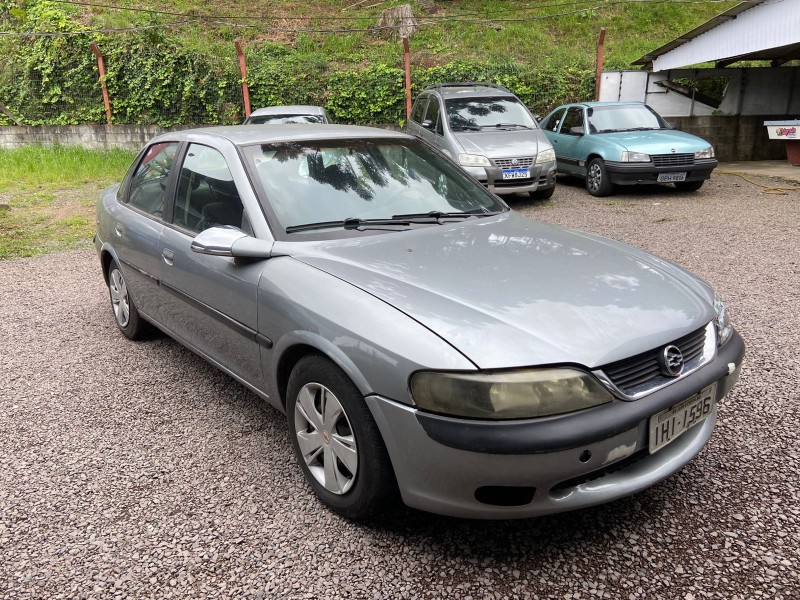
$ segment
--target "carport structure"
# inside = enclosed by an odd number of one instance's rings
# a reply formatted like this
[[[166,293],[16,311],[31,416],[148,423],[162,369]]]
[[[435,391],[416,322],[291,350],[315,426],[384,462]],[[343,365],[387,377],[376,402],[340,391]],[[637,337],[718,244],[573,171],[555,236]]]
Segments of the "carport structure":
[[[599,100],[631,100],[644,101],[684,130],[706,138],[714,144],[719,159],[727,161],[778,159],[785,157],[783,145],[768,139],[764,121],[792,118],[800,114],[800,68],[791,62],[800,60],[800,0],[745,0],[689,32],[646,54],[633,63],[642,66],[644,70],[603,72]],[[769,66],[730,67],[742,61],[769,61]],[[713,63],[714,67],[687,68],[702,63]],[[702,92],[709,89],[717,89],[716,95]]]

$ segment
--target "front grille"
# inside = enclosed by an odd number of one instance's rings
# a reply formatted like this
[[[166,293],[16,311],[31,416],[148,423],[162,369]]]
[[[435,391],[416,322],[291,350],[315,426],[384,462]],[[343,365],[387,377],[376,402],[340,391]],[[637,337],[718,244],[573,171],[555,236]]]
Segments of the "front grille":
[[[507,169],[524,168],[532,166],[534,162],[534,157],[518,157],[517,159],[511,158],[492,159],[496,166],[502,169]],[[517,164],[513,164],[514,159],[518,161]]]
[[[690,166],[694,164],[694,153],[678,153],[676,154],[650,155],[656,167],[683,166]]]
[[[663,378],[667,381],[673,379],[662,376],[658,358],[663,349],[667,344],[633,357],[604,366],[601,370],[617,388],[627,394],[633,393],[637,387],[647,383],[657,378]],[[671,343],[679,348],[684,357],[685,369],[692,367],[691,361],[701,356],[706,341],[707,327],[705,326]]]

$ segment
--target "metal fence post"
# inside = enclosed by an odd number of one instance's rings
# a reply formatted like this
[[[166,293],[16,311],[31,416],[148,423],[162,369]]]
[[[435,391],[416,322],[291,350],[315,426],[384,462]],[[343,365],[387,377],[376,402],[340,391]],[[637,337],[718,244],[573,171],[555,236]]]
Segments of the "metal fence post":
[[[235,41],[235,45],[239,61],[239,64],[242,81],[242,90],[243,96],[245,117],[248,118],[251,113],[249,90],[247,83],[247,73],[245,56],[244,56],[241,44],[239,41]]]
[[[106,84],[106,74],[103,57],[96,43],[91,41],[90,47],[97,59],[101,85],[106,116],[108,126],[112,124],[111,109],[108,91]]]

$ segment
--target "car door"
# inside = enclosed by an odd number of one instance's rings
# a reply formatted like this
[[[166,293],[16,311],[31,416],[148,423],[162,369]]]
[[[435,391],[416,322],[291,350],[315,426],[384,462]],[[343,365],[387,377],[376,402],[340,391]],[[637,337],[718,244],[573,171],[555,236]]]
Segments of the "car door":
[[[583,148],[585,139],[584,130],[585,116],[583,106],[571,106],[566,111],[557,131],[551,139],[556,154],[559,171],[581,175],[585,175],[585,157],[583,153]]]
[[[163,319],[164,325],[186,343],[251,385],[263,389],[263,374],[261,366],[257,316],[257,294],[259,278],[266,262],[195,253],[191,249],[191,241],[201,231],[210,227],[235,227],[251,235],[250,220],[243,206],[238,187],[250,184],[245,180],[235,181],[225,157],[217,148],[191,142],[187,147],[177,174],[174,196],[168,221],[163,228],[160,239],[161,284],[169,298]]]
[[[408,133],[420,137],[422,136],[422,122],[425,117],[425,112],[428,102],[428,96],[422,96],[417,98],[413,106],[410,118],[406,126]]]
[[[119,193],[119,203],[113,206],[110,212],[111,221],[110,242],[115,252],[129,292],[140,312],[150,318],[160,322],[162,313],[161,292],[158,285],[158,276],[160,268],[159,246],[163,225],[163,216],[170,190],[174,182],[173,168],[179,147],[179,142],[159,142],[150,146],[143,152],[130,177],[126,179]]]
[[[420,127],[420,137],[452,157],[452,153],[444,137],[444,129],[441,103],[438,97],[432,95],[429,98],[423,122],[424,126]]]

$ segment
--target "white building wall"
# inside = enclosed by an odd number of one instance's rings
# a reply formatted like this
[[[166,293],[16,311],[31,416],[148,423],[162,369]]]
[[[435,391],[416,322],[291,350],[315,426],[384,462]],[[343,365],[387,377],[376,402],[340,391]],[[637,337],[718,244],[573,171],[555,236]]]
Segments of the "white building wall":
[[[653,71],[664,71],[705,62],[712,62],[753,52],[794,44],[800,42],[800,0],[768,0],[744,11],[735,18],[723,23],[657,58],[653,62]]]

